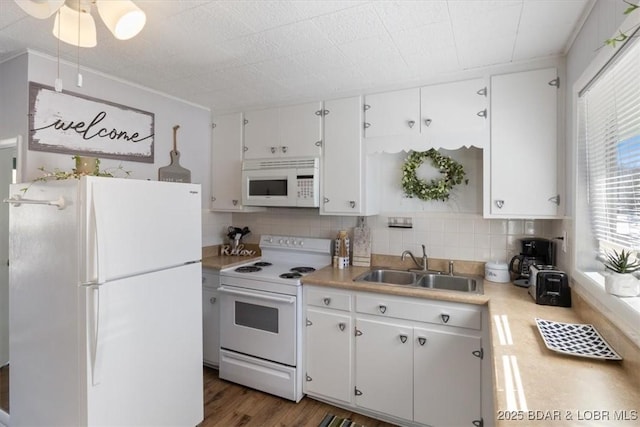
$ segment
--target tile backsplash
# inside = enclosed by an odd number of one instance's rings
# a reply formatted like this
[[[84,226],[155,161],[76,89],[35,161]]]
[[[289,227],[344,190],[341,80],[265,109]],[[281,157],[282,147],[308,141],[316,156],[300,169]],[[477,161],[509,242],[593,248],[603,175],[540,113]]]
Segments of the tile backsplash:
[[[527,236],[552,238],[557,236],[552,234],[558,227],[555,223],[560,220],[486,219],[477,214],[417,212],[413,213],[402,212],[397,215],[406,218],[411,218],[412,228],[399,228],[389,227],[389,220],[394,214],[366,217],[367,226],[371,228],[372,242],[372,254],[399,255],[406,249],[421,255],[421,244],[425,245],[429,257],[434,258],[474,261],[509,261],[511,257],[519,252],[518,239]],[[344,216],[320,216],[316,210],[300,209],[272,208],[260,213],[233,213],[231,223],[235,226],[248,226],[252,233],[245,238],[246,243],[258,243],[261,234],[276,234],[315,237],[334,238],[339,230],[347,229],[351,234],[358,217]]]

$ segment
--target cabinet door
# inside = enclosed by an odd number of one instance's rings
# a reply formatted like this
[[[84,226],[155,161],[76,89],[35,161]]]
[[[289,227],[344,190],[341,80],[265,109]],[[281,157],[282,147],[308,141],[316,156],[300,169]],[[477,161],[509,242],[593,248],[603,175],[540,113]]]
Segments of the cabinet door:
[[[365,98],[365,137],[402,136],[415,135],[419,135],[420,131],[420,93],[419,88],[411,88],[411,89],[368,95]]]
[[[319,157],[322,141],[322,116],[320,113],[322,109],[322,102],[313,102],[305,104],[291,106],[280,108],[279,117],[280,144],[280,156],[295,157]]]
[[[423,424],[438,426],[471,426],[473,421],[481,419],[481,359],[473,354],[481,349],[481,341],[479,337],[465,335],[453,332],[443,332],[415,327],[413,348],[414,352],[414,421]],[[455,411],[451,410],[451,405],[455,402]]]
[[[279,122],[279,109],[273,108],[248,112],[244,113],[244,159],[268,158],[280,154],[279,132],[278,128]]]
[[[421,132],[427,139],[431,146],[452,149],[456,149],[463,145],[480,147],[484,147],[488,141],[487,86],[484,79],[471,80],[421,87]]]
[[[204,362],[211,365],[218,366],[219,362],[220,341],[219,320],[219,301],[217,288],[219,285],[219,274],[211,274],[203,273],[203,289],[202,293],[203,299],[202,304],[203,320],[203,358]]]
[[[355,401],[358,406],[409,420],[413,419],[413,329],[409,326],[398,321],[394,322],[379,321],[356,318],[356,329],[355,347],[356,355],[356,396]]]
[[[306,367],[304,387],[305,393],[323,396],[328,398],[350,403],[353,395],[352,368],[353,329],[351,316],[315,308],[306,308],[306,334],[305,347]]]
[[[221,115],[214,118],[214,126],[212,134],[212,183],[211,210],[233,211],[241,209],[241,180],[242,146],[242,113]]]
[[[324,119],[324,130],[322,188],[322,196],[321,213],[332,214],[360,214],[364,208],[362,201],[363,184],[363,169],[362,130],[362,102],[360,97],[353,97],[338,100],[326,101],[325,108],[328,112]]]
[[[490,190],[484,194],[489,197],[489,211],[490,215],[520,217],[541,217],[558,215],[558,206],[556,201],[557,191],[557,107],[558,88],[550,83],[558,77],[555,68],[492,76],[491,81],[491,138],[490,161]]]

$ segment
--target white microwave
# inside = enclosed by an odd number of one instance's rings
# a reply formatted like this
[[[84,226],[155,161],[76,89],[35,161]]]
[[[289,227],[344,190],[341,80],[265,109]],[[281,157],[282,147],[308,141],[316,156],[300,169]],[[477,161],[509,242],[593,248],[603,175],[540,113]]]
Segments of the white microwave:
[[[296,158],[286,159],[280,158],[278,159],[259,159],[242,161],[242,203],[246,206],[308,207],[319,207],[319,158]]]

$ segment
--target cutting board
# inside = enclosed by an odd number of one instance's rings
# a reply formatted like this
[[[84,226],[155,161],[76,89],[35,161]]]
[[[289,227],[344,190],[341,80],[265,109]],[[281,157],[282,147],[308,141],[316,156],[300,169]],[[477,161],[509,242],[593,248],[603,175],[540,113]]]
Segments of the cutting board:
[[[167,166],[159,168],[158,173],[158,177],[159,181],[180,182],[187,183],[191,183],[191,171],[179,165],[180,154],[177,148],[177,131],[180,126],[176,124],[173,128],[173,149],[170,153],[171,163]]]

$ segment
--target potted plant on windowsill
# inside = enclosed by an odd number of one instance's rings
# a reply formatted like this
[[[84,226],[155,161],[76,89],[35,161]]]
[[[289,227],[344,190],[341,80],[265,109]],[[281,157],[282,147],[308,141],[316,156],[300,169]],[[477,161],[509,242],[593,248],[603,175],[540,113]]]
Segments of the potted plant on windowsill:
[[[632,274],[640,269],[640,263],[636,257],[632,256],[632,252],[623,250],[620,253],[613,249],[613,253],[607,251],[604,263],[607,270],[605,277],[605,291],[616,296],[627,297],[639,296],[640,292],[640,281]]]

